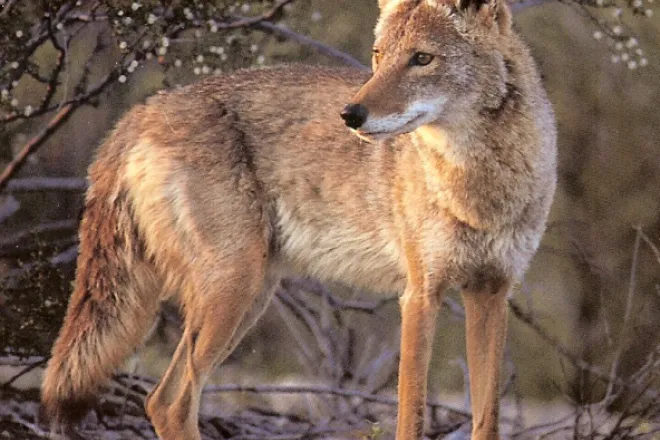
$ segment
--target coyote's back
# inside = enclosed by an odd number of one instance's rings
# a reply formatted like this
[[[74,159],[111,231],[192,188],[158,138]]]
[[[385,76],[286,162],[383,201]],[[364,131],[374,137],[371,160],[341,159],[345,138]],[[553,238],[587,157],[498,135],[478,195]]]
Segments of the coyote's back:
[[[449,3],[433,0],[382,0],[374,50],[374,73],[370,76],[353,70],[294,66],[242,71],[158,95],[129,112],[103,144],[90,171],[90,186],[81,231],[76,287],[41,390],[47,411],[58,420],[79,418],[100,387],[144,337],[162,300],[170,297],[182,306],[184,333],[168,370],[147,399],[147,412],[161,438],[199,438],[197,415],[203,382],[213,368],[229,354],[264,310],[283,274],[307,275],[378,291],[401,290],[402,332],[397,439],[410,439],[422,436],[427,372],[435,320],[444,290],[452,286],[462,289],[466,310],[474,438],[497,438],[499,365],[506,327],[506,295],[525,270],[541,238],[555,186],[555,131],[553,114],[528,51],[510,27],[509,9],[501,0]]]

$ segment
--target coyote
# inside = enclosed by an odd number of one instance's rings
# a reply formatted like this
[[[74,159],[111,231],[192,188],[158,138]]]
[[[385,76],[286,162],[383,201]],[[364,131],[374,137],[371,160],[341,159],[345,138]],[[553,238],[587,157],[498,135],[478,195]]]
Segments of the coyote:
[[[423,437],[427,378],[436,318],[446,289],[460,288],[466,309],[467,343],[474,439],[498,439],[500,366],[506,331],[506,297],[527,266],[540,241],[555,188],[556,135],[554,117],[529,51],[511,28],[511,14],[504,0],[379,0],[381,14],[376,28],[372,75],[351,69],[293,66],[245,70],[158,95],[128,112],[105,141],[90,169],[85,213],[82,220],[76,283],[63,326],[46,371],[42,389],[43,404],[54,421],[70,421],[81,417],[101,386],[144,339],[163,300],[170,298],[181,305],[185,328],[168,370],[146,399],[146,411],[162,439],[201,439],[197,424],[202,386],[214,367],[225,359],[263,312],[282,276],[292,274],[337,281],[378,292],[399,291],[402,322],[398,396],[397,440],[416,439]]]

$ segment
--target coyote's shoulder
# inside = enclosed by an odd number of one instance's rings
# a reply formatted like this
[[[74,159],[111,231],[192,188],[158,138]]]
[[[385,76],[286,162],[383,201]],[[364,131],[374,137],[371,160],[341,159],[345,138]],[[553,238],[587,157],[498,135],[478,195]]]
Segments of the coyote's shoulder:
[[[436,0],[380,0],[381,14],[376,32],[372,75],[351,69],[293,66],[240,71],[160,94],[131,110],[104,142],[90,171],[90,184],[81,230],[76,287],[44,380],[43,401],[54,418],[75,417],[145,334],[161,300],[168,297],[182,304],[186,329],[168,370],[148,398],[147,411],[161,438],[198,438],[197,413],[204,379],[232,350],[264,310],[283,275],[293,274],[334,280],[373,291],[403,291],[398,440],[419,438],[422,433],[427,370],[436,314],[444,291],[451,287],[461,288],[466,307],[468,356],[474,418],[473,439],[497,438],[499,364],[505,333],[507,293],[524,272],[539,243],[555,188],[556,135],[553,114],[529,53],[511,27],[509,10],[503,0],[461,0],[453,4]]]

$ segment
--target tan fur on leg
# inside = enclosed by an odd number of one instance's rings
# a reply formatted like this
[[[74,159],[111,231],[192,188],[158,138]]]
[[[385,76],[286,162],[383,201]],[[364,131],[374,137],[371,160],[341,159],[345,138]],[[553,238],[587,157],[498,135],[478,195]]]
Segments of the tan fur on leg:
[[[147,410],[159,436],[164,439],[200,439],[197,424],[202,389],[207,377],[215,365],[224,360],[261,315],[267,306],[274,291],[274,286],[263,287],[260,283],[263,278],[257,270],[250,279],[240,278],[240,282],[230,287],[227,283],[222,295],[223,301],[218,301],[217,296],[209,295],[210,305],[199,304],[200,314],[186,318],[186,328],[169,368],[163,378],[150,395],[147,401]],[[245,297],[254,297],[254,301],[245,301]],[[258,295],[250,294],[256,290],[262,292]],[[275,283],[274,278],[267,277],[271,283]],[[212,307],[221,303],[222,307]]]
[[[419,292],[407,291],[400,299],[402,320],[401,347],[398,390],[399,402],[399,408],[397,426],[397,440],[417,439],[422,438],[424,430],[424,415],[426,400],[427,377],[439,306],[439,301]]]
[[[507,319],[506,298],[510,288],[510,282],[489,284],[483,288],[471,290],[467,288],[463,293],[463,298],[466,314],[466,321],[467,355],[468,361],[473,418],[472,440],[494,440],[499,439],[498,427],[499,405],[500,367],[506,337]]]

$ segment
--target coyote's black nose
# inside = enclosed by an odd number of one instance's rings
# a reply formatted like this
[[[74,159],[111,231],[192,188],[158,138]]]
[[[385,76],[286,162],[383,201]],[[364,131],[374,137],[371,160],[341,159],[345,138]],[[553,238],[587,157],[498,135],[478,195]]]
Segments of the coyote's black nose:
[[[340,115],[345,122],[345,123],[349,128],[356,129],[363,125],[366,120],[368,115],[368,111],[366,107],[360,104],[349,104],[345,106]]]

